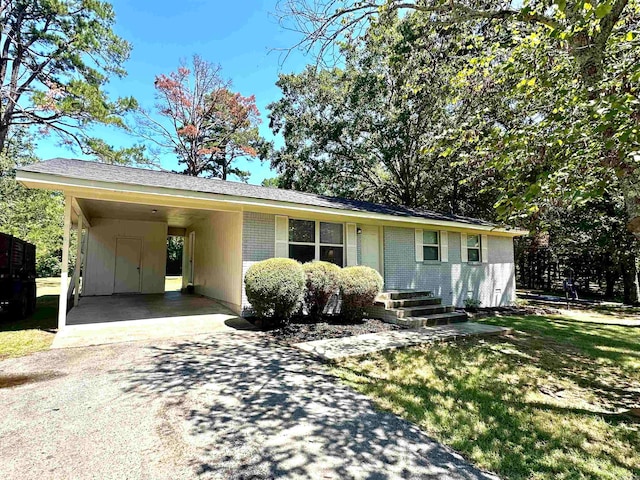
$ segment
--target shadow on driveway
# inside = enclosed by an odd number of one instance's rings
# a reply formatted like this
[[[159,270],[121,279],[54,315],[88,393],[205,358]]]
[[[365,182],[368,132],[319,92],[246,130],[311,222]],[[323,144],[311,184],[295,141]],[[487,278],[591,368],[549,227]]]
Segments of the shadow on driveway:
[[[124,382],[126,393],[164,399],[168,409],[167,418],[183,431],[184,440],[189,446],[191,466],[199,476],[207,478],[254,479],[289,478],[339,478],[386,479],[399,478],[472,479],[490,477],[470,465],[458,455],[429,438],[415,426],[393,415],[376,411],[368,399],[343,385],[323,367],[291,348],[277,346],[258,334],[219,335],[152,348],[150,358],[134,370]]]

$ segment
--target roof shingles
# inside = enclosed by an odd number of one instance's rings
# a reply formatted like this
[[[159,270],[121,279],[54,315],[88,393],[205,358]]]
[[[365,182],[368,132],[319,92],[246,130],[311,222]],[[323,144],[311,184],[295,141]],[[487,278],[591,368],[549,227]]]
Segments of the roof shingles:
[[[221,195],[226,195],[338,209],[383,214],[404,217],[414,217],[442,221],[456,222],[473,225],[497,226],[493,223],[478,219],[398,206],[386,205],[369,202],[253,185],[243,183],[188,176],[180,174],[147,169],[112,165],[89,161],[72,159],[57,158],[19,168],[20,171],[40,173],[75,179],[174,189]]]

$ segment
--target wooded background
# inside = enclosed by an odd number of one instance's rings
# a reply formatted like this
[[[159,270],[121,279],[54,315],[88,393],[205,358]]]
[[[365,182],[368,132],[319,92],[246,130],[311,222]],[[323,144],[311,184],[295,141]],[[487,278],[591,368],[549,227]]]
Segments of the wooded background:
[[[177,61],[174,72],[158,72],[152,86],[157,104],[146,109],[133,98],[111,98],[104,89],[110,78],[123,76],[131,44],[114,33],[115,13],[107,1],[0,0],[0,83],[0,229],[37,244],[39,275],[50,276],[59,273],[62,198],[54,192],[26,190],[15,182],[15,168],[38,160],[32,152],[41,136],[55,136],[70,149],[102,162],[160,167],[162,158],[176,158],[182,174],[247,180],[249,173],[238,168],[239,157],[267,161],[276,173],[265,185],[476,217],[531,230],[532,236],[516,242],[517,286],[542,290],[557,289],[570,270],[582,291],[635,303],[640,300],[638,273],[640,222],[640,9],[639,0],[569,1],[525,0],[519,5],[501,1],[389,0],[335,1],[281,0],[274,14],[285,28],[299,32],[299,47],[309,54],[309,65],[300,72],[279,75],[280,98],[259,113],[252,95],[239,95],[214,61],[197,55]],[[91,136],[98,125],[130,132],[132,145],[116,149],[106,138]],[[266,118],[273,133],[284,140],[278,147],[261,136],[257,126]]]

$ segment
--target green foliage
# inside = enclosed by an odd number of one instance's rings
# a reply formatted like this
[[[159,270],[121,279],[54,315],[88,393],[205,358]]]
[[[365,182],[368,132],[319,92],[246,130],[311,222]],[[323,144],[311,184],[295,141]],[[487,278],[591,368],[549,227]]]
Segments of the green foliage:
[[[624,303],[634,303],[638,301],[637,287],[634,287],[634,277],[638,272],[634,261],[638,255],[638,246],[633,236],[627,229],[623,194],[619,192],[616,196],[607,193],[601,197],[592,199],[580,206],[575,206],[569,209],[546,206],[538,214],[537,223],[545,226],[545,232],[526,238],[516,239],[516,262],[519,266],[517,280],[523,287],[549,289],[558,288],[566,270],[571,269],[582,293],[586,293],[588,288],[603,287],[601,293],[611,299],[622,297]],[[541,244],[540,239],[546,239]]]
[[[112,76],[121,77],[125,75],[123,65],[129,56],[130,45],[114,33],[115,14],[109,2],[97,0],[18,0],[11,2],[3,2],[0,12],[0,22],[3,26],[3,47],[6,51],[0,60],[0,80],[6,101],[2,103],[0,121],[0,153],[6,148],[10,132],[14,128],[34,126],[43,134],[54,133],[67,145],[80,147],[84,153],[105,155],[105,150],[99,140],[89,136],[87,132],[92,125],[98,124],[124,127],[122,115],[137,107],[134,98],[109,99],[103,88]],[[100,146],[98,153],[93,149]]]
[[[346,318],[360,320],[363,315],[364,308],[372,306],[376,297],[382,290],[384,283],[383,279],[376,270],[366,266],[353,266],[341,269],[339,275],[339,281],[343,313]]]
[[[281,188],[281,179],[278,177],[273,177],[271,178],[265,178],[261,183],[261,185],[265,187],[276,188]]]
[[[318,69],[310,67],[300,74],[281,75],[278,84],[283,94],[282,99],[269,106],[273,132],[283,134],[285,145],[273,155],[272,165],[280,174],[280,183],[287,187],[313,192],[430,209],[491,219],[494,214],[492,207],[496,199],[493,193],[479,194],[481,188],[496,180],[497,174],[490,177],[481,176],[475,166],[463,162],[473,149],[471,132],[457,143],[444,133],[465,123],[468,109],[480,101],[472,97],[463,99],[456,108],[452,108],[450,78],[467,63],[465,56],[459,54],[456,35],[427,29],[416,16],[390,17],[370,27],[361,42],[341,47],[346,61],[341,68]]]
[[[480,300],[471,298],[468,298],[464,300],[465,309],[468,311],[473,312],[477,311],[481,304]]]
[[[0,230],[36,245],[36,267],[38,276],[59,276],[61,258],[63,206],[64,198],[60,193],[51,191],[26,189],[15,181],[15,168],[36,162],[33,150],[32,138],[22,130],[18,130],[16,134],[10,137],[8,145],[0,156]]]
[[[273,258],[255,263],[248,269],[244,279],[247,297],[255,313],[259,317],[268,319],[278,322],[284,322],[301,309],[304,294],[305,282],[305,275],[302,265],[295,260],[283,258]]]
[[[595,261],[610,279],[624,277],[625,298],[632,302],[637,288],[636,248],[624,229],[640,232],[640,55],[637,26],[640,4],[637,0],[607,0],[599,3],[529,0],[507,6],[494,2],[404,2],[392,0],[365,0],[357,2],[357,16],[331,3],[322,6],[300,0],[287,0],[283,10],[305,36],[301,43],[318,46],[320,61],[330,51],[341,53],[341,68],[312,70],[296,76],[281,76],[282,100],[273,105],[271,117],[274,128],[284,135],[285,145],[272,161],[287,185],[300,189],[410,205],[402,196],[413,199],[415,206],[497,220],[539,232],[550,231],[552,247],[558,256],[571,257],[571,262]],[[387,141],[388,149],[381,148],[376,134]]]
[[[341,268],[332,263],[320,261],[315,261],[304,264],[303,267],[306,277],[306,286],[304,300],[309,314],[314,318],[318,318],[332,294],[339,292],[339,279]]]
[[[182,264],[184,245],[184,238],[176,236],[167,236],[167,262],[166,275],[182,275]]]
[[[257,157],[262,158],[269,150],[269,144],[263,140],[259,133],[260,115],[253,95],[245,97],[231,90],[231,82],[222,77],[221,67],[194,55],[191,62],[182,61],[176,71],[156,76],[154,84],[156,103],[154,112],[139,108],[135,130],[157,154],[173,154],[184,168],[184,174],[195,176],[207,176],[225,179],[232,175],[245,182],[251,173],[237,168],[237,160],[241,158],[252,159]]]
[[[637,17],[640,12],[640,4],[636,1],[620,0],[606,1],[596,5],[582,2],[561,2],[556,9],[549,9],[548,2],[525,0],[520,8],[499,16],[496,8],[488,8],[483,16],[474,16],[454,6],[443,15],[423,16],[425,22],[430,23],[459,14],[455,28],[465,32],[459,43],[461,52],[472,52],[468,64],[458,70],[451,102],[454,106],[471,95],[482,95],[483,108],[470,109],[465,123],[446,133],[451,139],[464,138],[469,131],[484,132],[475,143],[474,161],[489,173],[500,172],[505,176],[500,183],[486,185],[485,190],[497,194],[497,213],[502,220],[513,222],[529,221],[534,229],[546,228],[539,221],[539,212],[548,208],[575,208],[606,195],[624,197],[630,228],[640,227],[640,131],[638,127],[638,106],[640,102],[640,51],[637,47]]]

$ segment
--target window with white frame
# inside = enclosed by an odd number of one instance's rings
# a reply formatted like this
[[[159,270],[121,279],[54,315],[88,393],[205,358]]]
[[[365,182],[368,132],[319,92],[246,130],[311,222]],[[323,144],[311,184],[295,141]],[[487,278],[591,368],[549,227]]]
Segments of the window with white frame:
[[[439,232],[433,231],[423,230],[423,260],[439,260]]]
[[[469,262],[481,262],[481,235],[467,235],[467,254]]]
[[[303,263],[315,260],[327,261],[343,267],[344,259],[344,232],[343,225],[338,223],[320,222],[308,220],[293,219],[289,219],[289,224],[288,249],[289,257]]]
[[[289,219],[289,257],[304,263],[311,261],[315,259],[316,234],[316,229],[315,222],[306,220]]]
[[[333,263],[341,267],[343,266],[344,252],[344,237],[343,224],[337,223],[319,222],[320,237],[319,258],[322,261]]]

